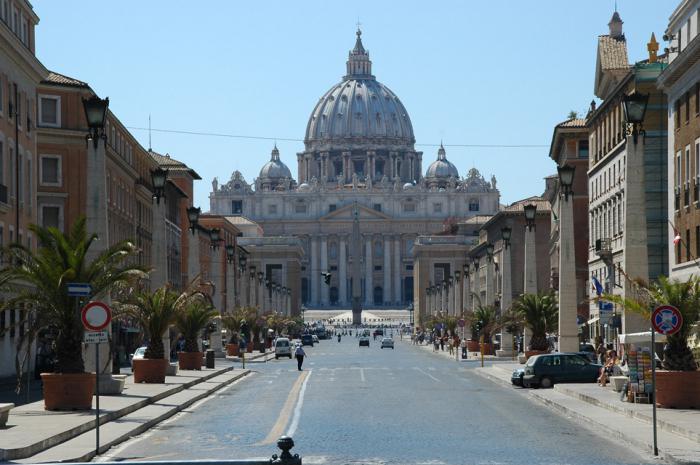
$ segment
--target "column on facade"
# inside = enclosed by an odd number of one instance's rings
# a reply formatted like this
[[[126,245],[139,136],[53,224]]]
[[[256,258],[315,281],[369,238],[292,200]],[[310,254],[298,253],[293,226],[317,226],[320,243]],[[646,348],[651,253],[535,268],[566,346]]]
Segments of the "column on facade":
[[[368,234],[365,238],[365,305],[370,307],[373,303],[373,277],[372,248],[372,236]]]
[[[320,239],[320,272],[324,272],[324,273],[329,271],[328,260],[328,239],[326,235],[322,235]],[[324,281],[321,285],[321,305],[325,306],[329,306],[329,285],[326,285]]]
[[[351,179],[352,173],[350,158],[351,152],[347,151],[343,152],[342,151],[343,170],[344,182],[347,183]]]
[[[464,272],[463,285],[462,283],[463,299],[462,311],[466,312],[471,310],[471,276],[468,269],[469,268],[467,265],[467,271]]]
[[[347,235],[341,234],[338,238],[338,268],[339,274],[338,278],[339,282],[339,303],[341,306],[346,305],[348,301],[347,284]]]
[[[318,249],[318,237],[314,235],[310,239],[310,261],[311,293],[310,305],[317,306],[320,300],[319,292],[320,272],[321,272],[320,267]]]
[[[164,197],[158,202],[154,200],[153,205],[153,220],[151,254],[151,260],[152,270],[149,276],[151,289],[156,289],[162,287],[169,281],[168,277],[167,248],[167,236],[166,215],[167,209],[166,200]],[[170,337],[169,330],[166,330],[162,337],[163,347],[170,348]],[[165,357],[169,360],[170,357],[169,350],[166,350]]]
[[[390,303],[392,299],[391,295],[391,237],[388,235],[384,235],[383,240],[383,302],[385,305]]]
[[[303,155],[298,154],[297,157],[298,168],[299,178],[299,183],[307,182],[306,181],[304,173],[304,168]]]
[[[471,295],[472,293],[471,302],[471,311],[475,311],[478,305],[478,301],[480,282],[480,266],[478,261],[473,264],[472,278],[473,276],[472,283],[472,288]]]
[[[525,231],[525,249],[524,272],[524,292],[527,294],[532,294],[537,293],[537,273],[536,250],[536,232],[534,224],[531,229],[526,226]],[[523,341],[524,350],[526,350],[531,338],[531,331],[525,326],[523,333],[524,343]]]
[[[401,282],[402,277],[401,254],[401,235],[394,236],[394,255],[393,253],[394,265],[393,273],[394,279],[394,283],[392,289],[394,293],[394,302],[396,305],[400,305],[402,300],[401,291],[402,287]]]
[[[391,151],[390,153],[389,151],[388,164],[387,162],[388,167],[388,171],[387,175],[389,179],[393,179],[395,175],[395,161],[397,156],[397,152],[393,151]]]
[[[223,305],[223,296],[222,292],[224,288],[223,284],[222,267],[222,250],[219,246],[210,248],[210,279],[214,284],[212,299],[215,309],[221,314]],[[216,329],[209,334],[210,342],[210,348],[215,351],[217,357],[224,357],[220,320],[216,320],[212,323]]]

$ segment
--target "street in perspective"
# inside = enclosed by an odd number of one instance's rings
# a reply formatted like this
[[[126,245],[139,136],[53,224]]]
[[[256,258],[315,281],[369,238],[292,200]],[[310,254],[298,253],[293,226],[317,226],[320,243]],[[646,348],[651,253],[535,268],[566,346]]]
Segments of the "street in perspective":
[[[0,0],[0,463],[119,462],[277,464],[700,464],[700,9],[700,0],[655,0],[435,2],[225,2]]]

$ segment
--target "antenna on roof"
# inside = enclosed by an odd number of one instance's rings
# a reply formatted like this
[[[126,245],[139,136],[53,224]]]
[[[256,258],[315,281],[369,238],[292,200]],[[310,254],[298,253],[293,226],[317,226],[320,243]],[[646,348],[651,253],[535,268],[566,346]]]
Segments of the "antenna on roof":
[[[149,112],[149,116],[148,123],[149,123],[148,130],[149,141],[148,145],[149,147],[148,149],[150,152],[152,147],[151,142],[151,115]]]

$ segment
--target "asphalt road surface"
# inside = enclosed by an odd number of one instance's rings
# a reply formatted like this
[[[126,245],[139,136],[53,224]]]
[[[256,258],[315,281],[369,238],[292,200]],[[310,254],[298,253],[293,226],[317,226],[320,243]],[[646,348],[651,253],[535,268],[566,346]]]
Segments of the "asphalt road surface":
[[[282,433],[292,436],[296,444],[293,451],[301,455],[304,463],[353,464],[617,464],[650,463],[652,459],[563,417],[543,406],[530,401],[517,390],[497,385],[471,372],[472,363],[459,363],[397,340],[395,350],[379,348],[379,341],[372,341],[369,348],[359,346],[355,335],[343,337],[342,342],[326,339],[313,348],[305,348],[309,355],[301,372],[296,369],[296,361],[284,359],[248,365],[255,373],[219,392],[152,430],[113,449],[98,460],[172,460],[269,458],[276,450],[275,441]]]

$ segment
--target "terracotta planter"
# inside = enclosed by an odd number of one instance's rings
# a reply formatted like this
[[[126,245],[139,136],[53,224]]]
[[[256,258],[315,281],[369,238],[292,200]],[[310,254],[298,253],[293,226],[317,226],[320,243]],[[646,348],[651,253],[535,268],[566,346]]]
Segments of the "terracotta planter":
[[[548,351],[534,350],[526,350],[525,353],[526,360],[535,355],[550,353]]]
[[[239,345],[237,344],[226,344],[227,357],[228,356],[238,356],[239,354]]]
[[[700,409],[700,371],[678,371],[656,370],[656,400],[657,406],[664,408]]]
[[[469,340],[467,342],[467,350],[470,352],[479,352],[480,348],[479,341]]]
[[[89,373],[61,374],[50,373],[42,373],[41,377],[43,384],[43,392],[45,407],[46,410],[90,410],[92,407],[92,399],[94,394],[95,384],[95,373]]]
[[[180,370],[201,370],[203,359],[203,352],[178,352],[178,362]]]
[[[134,383],[164,383],[165,381],[166,372],[169,362],[164,359],[136,359],[132,361],[133,367]]]

